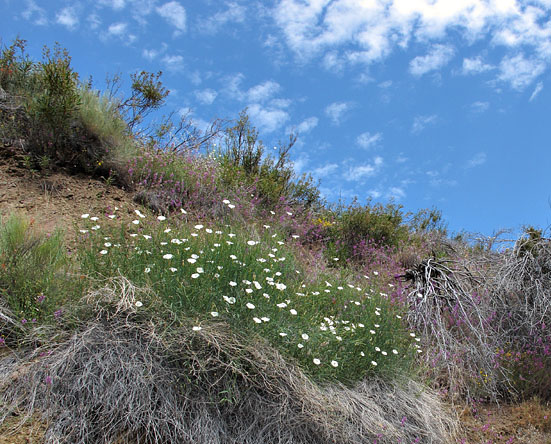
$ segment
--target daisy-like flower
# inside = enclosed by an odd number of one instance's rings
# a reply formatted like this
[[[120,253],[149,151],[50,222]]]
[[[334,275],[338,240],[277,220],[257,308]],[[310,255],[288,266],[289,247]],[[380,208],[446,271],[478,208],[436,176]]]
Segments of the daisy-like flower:
[[[377,362],[375,361],[371,361],[371,363],[373,366],[377,366]]]
[[[260,318],[254,317],[253,316],[253,321],[258,324],[262,323],[262,320]]]
[[[280,331],[279,336],[283,337],[287,336],[287,333],[281,332]]]
[[[227,205],[231,203],[230,202],[228,199],[224,199],[222,202]]]
[[[88,218],[89,218],[89,214],[87,213],[83,214],[82,213],[81,218],[85,219]]]
[[[204,273],[204,269],[201,267],[199,267],[195,270],[199,273]]]
[[[360,352],[360,355],[363,357],[365,357],[365,353],[363,352],[364,351]]]
[[[214,233],[213,232],[213,230],[209,228],[206,228],[205,231],[210,234]]]
[[[187,261],[188,262],[192,264],[196,262],[196,259],[194,258],[188,258]]]
[[[219,315],[219,313],[215,311],[214,311],[210,313],[212,317],[218,317]]]
[[[199,225],[195,225],[194,228],[198,230],[202,229],[203,227],[203,225],[201,224],[197,224]]]
[[[79,231],[84,234],[89,232],[87,231],[89,230],[83,229],[79,230]]]
[[[257,290],[263,289],[262,288],[262,286],[258,283],[260,282],[254,281],[253,282],[253,283]]]
[[[282,291],[286,289],[287,288],[285,284],[280,283],[276,283],[276,285],[275,285],[278,290]]]
[[[177,271],[177,268],[171,267],[168,269],[173,273]]]
[[[257,244],[257,242],[253,240],[249,240],[248,242],[247,240],[247,244],[251,246],[253,246]]]
[[[166,217],[162,215],[160,215],[156,218],[160,221],[165,221],[166,219]]]
[[[233,297],[223,296],[223,299],[229,304],[235,304],[236,300],[235,297]]]
[[[90,218],[91,219],[89,220],[96,221],[100,219],[96,216],[94,216]]]
[[[245,292],[248,294],[253,293],[253,290],[249,288],[248,288],[244,290],[246,291]]]
[[[145,267],[144,273],[148,273],[152,270],[148,267],[146,269]]]
[[[135,304],[136,308],[137,306],[138,308],[143,306],[143,303],[140,301],[136,301]]]
[[[146,235],[143,235],[144,239],[148,240],[153,238],[152,237],[151,235],[144,234]]]
[[[263,317],[260,319],[264,322],[269,322],[270,320],[270,318],[268,317]]]
[[[372,330],[370,330],[370,334],[374,335],[375,333],[376,335],[376,331]]]
[[[167,228],[162,232],[166,233],[170,233],[172,231],[171,228]]]
[[[415,338],[416,334],[415,336],[415,333],[411,332],[413,333],[410,333],[410,336]]]
[[[202,327],[198,326],[193,326],[192,329],[194,331],[198,331],[202,330]]]
[[[106,250],[101,250],[100,253],[102,255],[104,255],[108,253],[108,251]]]
[[[305,346],[301,343],[300,343],[296,345],[298,346],[297,347],[300,349],[301,349]]]
[[[294,309],[290,309],[291,316],[292,315],[296,315],[298,314],[296,310]]]
[[[336,368],[339,365],[337,361],[333,360],[332,359],[331,364],[332,366]]]
[[[395,349],[394,350],[393,348],[392,353],[396,355],[398,354],[398,351]]]
[[[135,225],[138,225],[139,224],[139,220],[134,220],[131,222]]]
[[[144,218],[146,216],[144,215],[140,212],[140,211],[136,209],[135,212],[135,214],[139,216],[140,218]]]
[[[230,254],[230,258],[233,260],[237,260],[237,256],[232,254],[231,256]]]
[[[187,213],[182,207],[180,210],[182,214],[187,214]]]
[[[382,351],[381,354],[385,356],[387,356],[387,352],[386,351]]]
[[[230,209],[234,209],[235,207],[236,206],[232,204],[228,204],[228,206]]]
[[[287,304],[283,302],[281,303],[279,303],[275,305],[279,308],[283,308],[287,307]]]
[[[378,352],[380,352],[380,348],[379,347],[375,347],[375,350]]]
[[[108,218],[112,219],[116,218],[116,215],[108,215]]]
[[[320,365],[321,363],[320,359],[316,358],[315,359],[314,357],[313,362],[316,365]]]
[[[163,254],[163,259],[164,259],[168,260],[173,258],[173,255],[169,253],[164,255]]]
[[[201,275],[198,273],[193,273],[191,276],[191,278],[195,279],[199,277]]]
[[[103,246],[107,247],[111,247],[113,245],[109,242],[107,242],[103,244],[105,245]]]
[[[229,285],[233,287],[237,286],[237,283],[233,281],[231,281],[230,280]]]
[[[96,226],[92,226],[91,229],[94,230],[98,230],[100,229],[100,225],[94,225]]]
[[[246,304],[246,306],[247,308],[253,310],[251,309],[255,309],[255,305],[249,302],[249,303]]]
[[[308,339],[309,341],[309,335],[305,333],[304,332],[301,336],[303,340],[307,341]]]

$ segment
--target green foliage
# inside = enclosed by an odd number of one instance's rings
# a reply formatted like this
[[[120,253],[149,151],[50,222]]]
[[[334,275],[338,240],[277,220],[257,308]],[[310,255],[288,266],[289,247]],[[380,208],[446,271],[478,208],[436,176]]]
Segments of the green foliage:
[[[39,64],[39,78],[43,90],[30,101],[28,111],[34,121],[32,128],[30,141],[35,155],[40,156],[46,154],[55,159],[73,161],[74,155],[71,144],[72,132],[76,124],[75,119],[80,103],[80,98],[77,88],[78,76],[72,69],[70,65],[71,59],[67,51],[56,44],[53,51],[46,47],[43,51],[44,61]]]
[[[39,322],[51,318],[54,311],[60,308],[59,304],[64,300],[70,290],[69,283],[65,273],[68,262],[61,233],[57,231],[50,236],[39,233],[34,229],[34,221],[30,221],[19,216],[13,215],[0,220],[0,296],[21,322]],[[78,286],[71,282],[71,290],[78,294]]]
[[[140,287],[151,288],[155,298],[140,300],[139,308],[156,311],[168,308],[176,320],[192,319],[196,327],[213,322],[225,322],[241,335],[262,337],[288,357],[296,361],[317,380],[337,380],[351,384],[370,374],[390,379],[402,372],[411,373],[414,351],[413,340],[399,317],[404,315],[403,308],[393,304],[374,287],[363,289],[350,283],[349,279],[321,273],[314,282],[307,280],[306,272],[281,234],[269,228],[244,230],[236,226],[211,226],[179,224],[176,219],[154,219],[138,212],[135,222],[118,226],[103,220],[96,222],[102,227],[93,231],[93,223],[85,224],[87,240],[79,249],[83,271],[88,275],[108,278],[120,273]]]
[[[245,110],[240,113],[235,125],[226,130],[225,149],[222,154],[222,178],[225,183],[233,187],[239,184],[247,184],[253,187],[264,205],[269,208],[274,206],[283,199],[290,203],[301,204],[309,207],[319,202],[319,192],[311,177],[305,175],[296,180],[289,156],[290,151],[297,139],[296,135],[291,135],[287,144],[280,144],[278,148],[278,154],[276,158],[265,153],[265,148],[262,141],[258,139],[258,131],[253,127]]]

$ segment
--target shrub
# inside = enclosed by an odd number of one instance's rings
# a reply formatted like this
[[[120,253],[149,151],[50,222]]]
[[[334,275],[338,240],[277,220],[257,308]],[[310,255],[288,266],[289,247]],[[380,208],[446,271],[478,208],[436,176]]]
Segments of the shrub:
[[[70,290],[66,272],[68,264],[61,233],[57,231],[51,235],[41,234],[34,229],[34,221],[29,221],[16,215],[0,219],[0,297],[19,322],[29,325],[51,320],[55,311],[59,309],[61,304],[72,290],[78,297],[78,285],[72,284]]]

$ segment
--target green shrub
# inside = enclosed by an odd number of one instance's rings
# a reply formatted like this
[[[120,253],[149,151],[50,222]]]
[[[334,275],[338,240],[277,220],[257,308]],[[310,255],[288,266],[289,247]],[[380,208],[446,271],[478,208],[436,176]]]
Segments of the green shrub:
[[[221,154],[222,176],[223,181],[233,189],[244,183],[252,187],[253,192],[257,194],[265,207],[272,208],[282,200],[294,204],[300,204],[310,207],[319,201],[319,191],[313,183],[312,178],[304,175],[300,178],[296,179],[289,157],[289,153],[296,140],[296,136],[291,135],[288,144],[280,144],[277,159],[266,154],[264,145],[258,138],[258,132],[252,125],[246,112],[242,110],[235,125],[226,130],[225,149]]]
[[[70,289],[66,273],[68,262],[61,233],[57,231],[50,236],[34,231],[34,221],[15,215],[0,220],[0,296],[14,315],[23,323],[40,322],[51,318],[54,312],[60,308],[60,304],[64,301],[70,290],[78,294],[78,285],[72,284]]]

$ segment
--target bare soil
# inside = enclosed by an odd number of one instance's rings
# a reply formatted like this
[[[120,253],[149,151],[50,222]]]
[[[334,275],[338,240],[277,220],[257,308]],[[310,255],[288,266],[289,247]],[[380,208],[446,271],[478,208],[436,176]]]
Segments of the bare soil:
[[[62,171],[33,171],[26,167],[23,155],[15,149],[0,146],[0,216],[4,217],[14,212],[26,215],[38,226],[47,232],[52,232],[57,228],[61,228],[65,231],[68,244],[70,249],[75,237],[75,225],[83,213],[98,214],[111,211],[116,207],[131,214],[136,206],[132,193],[109,185],[102,181],[82,175],[70,175]],[[467,406],[454,406],[459,413],[464,431],[456,443],[469,444],[551,444],[551,404],[534,399],[512,405],[480,405],[477,409]],[[22,425],[19,417],[9,418],[0,428],[0,444],[42,443],[47,424],[40,417],[34,416],[31,420]]]

